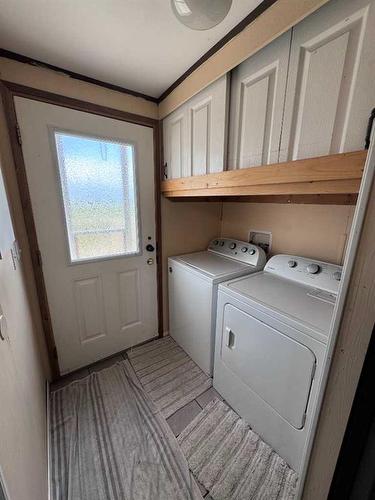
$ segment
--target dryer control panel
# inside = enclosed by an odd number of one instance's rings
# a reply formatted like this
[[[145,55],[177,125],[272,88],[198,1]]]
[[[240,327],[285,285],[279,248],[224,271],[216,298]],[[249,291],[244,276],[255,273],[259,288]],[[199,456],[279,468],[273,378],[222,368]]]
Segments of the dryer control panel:
[[[266,256],[264,250],[253,244],[238,240],[226,238],[218,238],[211,241],[208,247],[208,251],[214,252],[223,256],[229,257],[239,261],[253,266],[259,268],[263,268],[266,261]]]
[[[309,285],[315,288],[329,292],[333,294],[337,294],[339,289],[341,278],[342,266],[337,265],[293,255],[281,255],[274,255],[266,264],[264,271],[276,274],[279,276],[298,282],[305,285]]]

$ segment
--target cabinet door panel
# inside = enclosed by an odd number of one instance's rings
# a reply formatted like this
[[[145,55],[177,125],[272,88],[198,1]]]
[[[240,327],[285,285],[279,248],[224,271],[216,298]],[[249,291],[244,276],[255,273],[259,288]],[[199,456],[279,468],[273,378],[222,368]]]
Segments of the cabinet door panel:
[[[164,161],[167,165],[168,178],[177,178],[223,171],[226,157],[227,128],[228,84],[227,86],[228,76],[225,75],[185,103],[163,121],[164,145]]]
[[[210,161],[210,152],[209,148],[210,144],[210,131],[211,109],[211,100],[210,98],[199,103],[197,106],[192,107],[190,111],[191,115],[191,159],[192,175],[201,175],[205,174]]]
[[[375,70],[374,56],[370,56],[370,49],[374,52],[374,35],[369,28],[374,19],[374,4],[364,0],[344,1],[333,0],[294,28],[291,51],[280,161],[325,155],[361,149],[363,148],[368,116],[375,102],[375,87],[368,84]]]
[[[164,161],[167,165],[167,172],[168,178],[179,178],[188,175],[185,173],[186,167],[187,143],[186,139],[187,127],[187,123],[186,110],[178,110],[164,120],[163,125],[164,147]]]
[[[231,92],[228,165],[229,169],[243,168],[277,162],[281,132],[283,109],[285,96],[291,33],[287,32],[269,45],[237,67],[232,73]]]
[[[224,170],[226,155],[227,129],[227,111],[228,101],[227,97],[228,89],[228,76],[225,75],[195,96],[187,102],[189,121],[188,120],[189,134],[189,145],[188,162],[190,167],[191,175],[202,175],[214,172],[219,172]]]

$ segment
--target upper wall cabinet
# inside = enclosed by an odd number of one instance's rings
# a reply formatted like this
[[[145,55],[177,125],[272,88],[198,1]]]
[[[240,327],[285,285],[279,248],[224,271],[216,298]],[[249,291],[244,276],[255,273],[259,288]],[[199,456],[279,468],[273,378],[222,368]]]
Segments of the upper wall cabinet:
[[[374,84],[375,64],[375,30],[375,4],[366,0],[332,0],[318,11],[296,26],[293,31],[281,147],[279,162],[363,149],[368,117],[375,104],[375,88]]]
[[[223,171],[226,152],[227,131],[228,79],[227,75],[218,80],[185,103],[163,121],[164,153],[164,161],[167,175],[169,179]]]
[[[363,149],[369,115],[375,104],[375,29],[375,0],[332,0],[299,24],[235,68],[231,74],[229,103],[229,77],[223,77],[192,98],[164,120],[164,157],[169,179],[218,172],[228,169],[237,169],[354,151]],[[226,132],[229,120],[229,138]],[[230,115],[227,121],[227,107]]]
[[[229,169],[243,168],[278,162],[284,103],[286,87],[291,36],[290,30],[233,70],[231,82],[230,117],[228,164]]]

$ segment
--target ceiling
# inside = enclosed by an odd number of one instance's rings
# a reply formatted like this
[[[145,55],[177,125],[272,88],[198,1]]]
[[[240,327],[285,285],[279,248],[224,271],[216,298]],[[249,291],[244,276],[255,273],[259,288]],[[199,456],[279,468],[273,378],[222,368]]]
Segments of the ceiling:
[[[262,0],[234,0],[230,12],[224,21],[209,31],[193,31],[184,26],[174,17],[170,5],[170,0],[0,0],[0,47],[104,82],[134,90],[157,98],[179,77],[209,49],[255,8]]]

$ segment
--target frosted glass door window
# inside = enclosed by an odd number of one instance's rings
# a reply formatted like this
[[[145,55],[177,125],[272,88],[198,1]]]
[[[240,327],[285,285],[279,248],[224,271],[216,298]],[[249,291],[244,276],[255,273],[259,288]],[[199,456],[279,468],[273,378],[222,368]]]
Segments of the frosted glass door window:
[[[134,149],[132,145],[96,138],[86,137],[60,132],[55,132],[58,163],[71,261],[73,262],[134,254],[139,253],[139,237]]]

